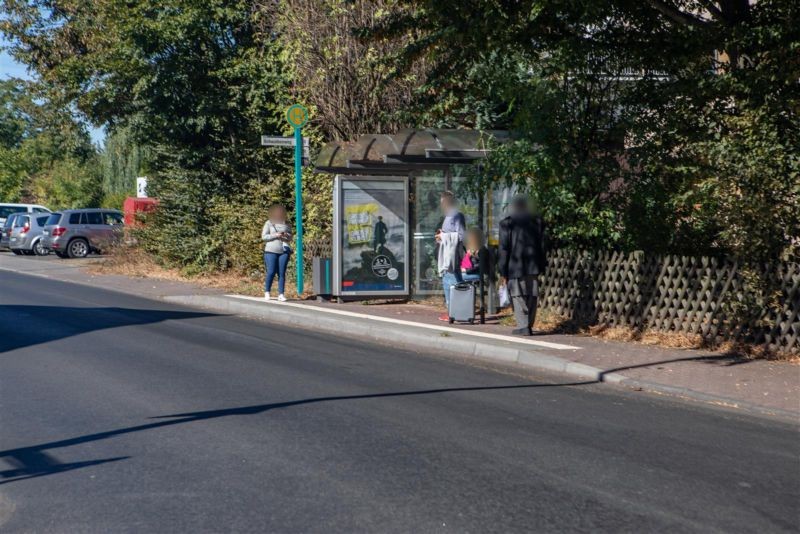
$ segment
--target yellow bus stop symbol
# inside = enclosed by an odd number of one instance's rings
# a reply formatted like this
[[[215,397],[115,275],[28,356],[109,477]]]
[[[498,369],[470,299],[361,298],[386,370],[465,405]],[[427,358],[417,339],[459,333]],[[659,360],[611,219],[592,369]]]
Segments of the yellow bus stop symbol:
[[[300,128],[306,124],[308,120],[308,112],[305,107],[299,104],[295,104],[288,108],[286,117],[289,124],[296,128]]]

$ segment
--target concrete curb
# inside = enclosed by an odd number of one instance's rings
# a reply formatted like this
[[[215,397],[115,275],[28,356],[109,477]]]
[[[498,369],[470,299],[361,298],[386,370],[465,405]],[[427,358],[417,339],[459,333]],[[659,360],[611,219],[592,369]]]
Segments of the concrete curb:
[[[486,340],[443,330],[439,331],[428,328],[417,328],[405,324],[388,327],[385,321],[371,320],[367,318],[358,319],[350,317],[329,314],[309,308],[303,309],[299,307],[234,298],[227,296],[205,295],[184,295],[164,297],[167,302],[214,310],[225,313],[238,314],[265,319],[284,325],[307,329],[312,327],[317,331],[340,335],[344,332],[353,335],[383,343],[398,344],[417,350],[433,349],[455,355],[507,363],[518,363],[531,367],[566,373],[597,381],[602,379],[603,371],[594,367],[574,363],[546,352],[547,348],[532,347],[498,340]]]
[[[630,378],[622,374],[575,362],[549,353],[545,350],[527,345],[521,348],[512,343],[495,340],[487,340],[432,330],[401,325],[389,328],[382,322],[326,314],[325,312],[286,306],[280,307],[280,313],[273,313],[280,304],[270,304],[223,296],[207,295],[164,296],[168,302],[237,315],[241,315],[263,319],[289,326],[306,329],[312,328],[316,330],[340,336],[343,332],[382,343],[397,344],[415,350],[435,350],[457,356],[504,363],[515,363],[531,369],[565,374],[587,382],[607,383],[628,389],[640,390],[742,410],[755,414],[776,416],[796,422],[800,419],[800,413],[768,408],[734,399],[700,392],[694,390]]]

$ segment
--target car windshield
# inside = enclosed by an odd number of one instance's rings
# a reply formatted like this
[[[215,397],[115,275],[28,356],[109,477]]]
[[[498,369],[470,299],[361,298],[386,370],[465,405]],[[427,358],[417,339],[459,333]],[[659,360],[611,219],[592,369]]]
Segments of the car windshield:
[[[52,225],[50,226],[57,225],[59,222],[61,217],[61,213],[53,213],[47,218],[46,225]]]

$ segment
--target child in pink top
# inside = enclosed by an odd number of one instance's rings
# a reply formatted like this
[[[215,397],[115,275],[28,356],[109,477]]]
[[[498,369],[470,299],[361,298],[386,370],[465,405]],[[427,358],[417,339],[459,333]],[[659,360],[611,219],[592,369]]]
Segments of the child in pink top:
[[[466,252],[461,261],[460,267],[463,281],[476,281],[480,279],[481,269],[481,261],[484,256],[485,250],[483,243],[483,237],[479,228],[470,228],[465,236]]]

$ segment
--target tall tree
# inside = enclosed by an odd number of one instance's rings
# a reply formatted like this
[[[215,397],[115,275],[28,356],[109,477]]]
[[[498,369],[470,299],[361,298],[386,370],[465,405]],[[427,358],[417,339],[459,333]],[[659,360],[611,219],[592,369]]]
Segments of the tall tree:
[[[107,136],[102,153],[103,177],[103,189],[106,194],[121,195],[132,195],[136,188],[136,178],[143,175],[147,170],[149,154],[148,148],[140,144],[131,133],[129,128],[121,128]]]
[[[294,74],[292,94],[313,108],[315,125],[327,139],[351,140],[365,133],[391,133],[413,124],[416,119],[408,112],[415,100],[417,88],[424,82],[426,68],[424,62],[420,62],[396,77],[386,60],[394,57],[410,40],[404,36],[366,40],[358,32],[404,11],[398,0],[282,0],[267,3],[262,8],[267,15],[276,19],[279,38],[291,56]]]
[[[84,124],[76,120],[72,113],[48,99],[40,84],[34,82],[11,79],[0,82],[0,197],[6,201],[33,200],[56,208],[69,207],[83,207],[97,205],[101,196],[100,181],[96,165],[97,154]]]
[[[483,0],[407,0],[409,8],[371,28],[372,36],[411,35],[405,54],[408,64],[421,57],[433,65],[429,93],[435,100],[466,100],[476,93],[469,75],[478,65],[515,58],[520,68],[493,71],[501,74],[493,92],[506,102],[506,122],[523,138],[518,145],[498,152],[498,158],[514,157],[497,163],[498,178],[532,188],[544,201],[564,242],[582,245],[609,245],[677,252],[727,252],[764,259],[792,253],[800,233],[798,185],[798,129],[800,62],[800,5],[786,0],[719,0],[618,0],[608,3],[541,0],[494,2]],[[758,167],[761,178],[758,184],[751,178]]]
[[[259,146],[259,135],[283,130],[287,80],[280,48],[275,42],[271,21],[258,16],[249,0],[11,0],[4,4],[5,16],[4,29],[13,39],[12,53],[36,71],[65,106],[74,106],[96,124],[106,124],[111,131],[129,127],[136,143],[150,148],[151,192],[161,198],[161,211],[152,223],[157,230],[149,234],[148,246],[162,257],[180,264],[203,264],[206,257],[219,258],[218,241],[211,238],[215,220],[210,208],[214,203],[236,195],[254,178],[272,184],[286,194],[288,170],[283,159]]]

